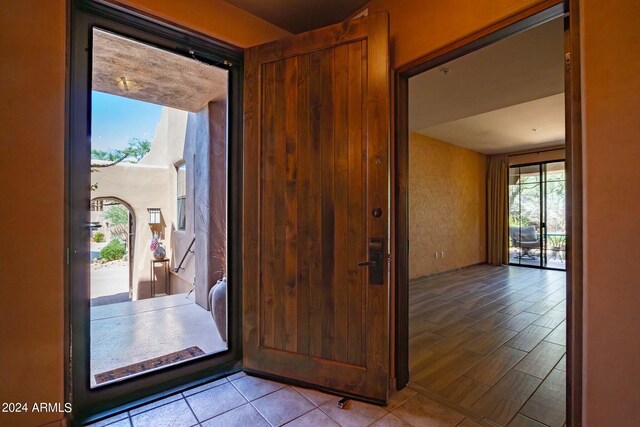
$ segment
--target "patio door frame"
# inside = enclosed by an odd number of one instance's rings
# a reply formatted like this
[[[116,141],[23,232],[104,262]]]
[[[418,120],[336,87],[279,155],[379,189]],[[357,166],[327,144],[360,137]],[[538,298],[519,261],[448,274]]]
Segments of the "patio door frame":
[[[583,230],[582,211],[582,132],[580,46],[580,0],[546,0],[519,11],[470,35],[422,56],[395,70],[394,95],[394,143],[392,179],[394,214],[392,275],[393,279],[394,315],[392,353],[396,389],[403,389],[409,381],[409,307],[408,259],[409,255],[408,212],[408,145],[409,135],[408,122],[409,78],[510,36],[534,27],[555,18],[564,17],[565,25],[565,105],[567,202],[566,206],[567,252],[567,426],[582,426],[582,342],[583,304],[582,271],[583,261],[582,234]]]
[[[239,48],[151,17],[140,12],[103,2],[86,0],[71,0],[69,4],[69,57],[67,78],[65,162],[65,244],[67,252],[65,270],[65,389],[66,401],[73,403],[73,411],[69,416],[69,422],[74,425],[99,419],[132,406],[155,400],[172,393],[240,370],[242,357],[241,256],[242,166],[243,51]],[[228,70],[228,110],[227,115],[228,161],[227,249],[228,269],[228,350],[92,389],[90,385],[90,358],[89,263],[89,205],[90,195],[91,45],[93,27],[101,28],[182,56],[195,57],[199,60]]]
[[[540,205],[539,209],[540,215],[540,229],[539,233],[540,239],[540,256],[538,265],[530,264],[521,264],[511,262],[511,255],[509,252],[509,265],[520,267],[533,268],[558,271],[566,271],[566,240],[565,243],[565,269],[549,267],[546,260],[548,249],[547,245],[548,241],[547,218],[548,209],[547,202],[547,172],[546,165],[553,163],[565,163],[565,187],[567,182],[566,175],[566,166],[567,162],[565,158],[564,160],[552,160],[537,162],[509,165],[508,170],[525,167],[538,166],[540,193]],[[566,217],[566,208],[565,211],[565,237],[567,229]],[[565,189],[565,205],[566,207],[567,194]],[[507,223],[507,229],[504,233],[509,233],[509,226]]]

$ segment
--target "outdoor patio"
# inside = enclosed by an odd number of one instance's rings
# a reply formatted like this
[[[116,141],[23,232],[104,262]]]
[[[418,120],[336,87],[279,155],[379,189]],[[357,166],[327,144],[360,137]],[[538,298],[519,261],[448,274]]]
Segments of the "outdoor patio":
[[[520,265],[541,267],[540,258],[540,250],[531,250],[529,255],[520,256],[520,249],[511,247],[509,251],[509,263],[513,265]],[[555,252],[549,249],[546,260],[543,259],[542,267],[562,270],[566,270],[566,255],[564,250]]]
[[[92,387],[96,386],[96,375],[106,372],[177,352],[196,346],[208,355],[228,349],[227,345],[221,338],[210,313],[195,303],[193,294],[186,298],[187,294],[176,294],[169,296],[91,307],[91,377]]]

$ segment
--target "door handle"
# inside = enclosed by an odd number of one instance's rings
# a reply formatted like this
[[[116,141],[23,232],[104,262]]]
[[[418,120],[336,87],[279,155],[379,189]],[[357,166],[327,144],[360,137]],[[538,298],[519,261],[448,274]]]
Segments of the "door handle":
[[[380,238],[369,238],[369,260],[357,262],[357,266],[368,267],[369,269],[369,284],[384,284],[384,265],[383,261],[384,249],[384,239]]]

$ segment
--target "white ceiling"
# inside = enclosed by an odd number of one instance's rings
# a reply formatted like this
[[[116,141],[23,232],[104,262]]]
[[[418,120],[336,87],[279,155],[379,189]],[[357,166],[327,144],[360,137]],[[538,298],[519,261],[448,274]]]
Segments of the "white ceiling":
[[[564,93],[485,113],[448,122],[418,131],[425,135],[485,154],[506,153],[515,149],[524,150],[564,144],[565,131],[564,114]]]
[[[410,130],[482,153],[489,154],[535,148],[564,142],[564,109],[563,104],[564,76],[563,19],[557,19],[538,27],[491,45],[410,79],[409,84],[409,126]]]

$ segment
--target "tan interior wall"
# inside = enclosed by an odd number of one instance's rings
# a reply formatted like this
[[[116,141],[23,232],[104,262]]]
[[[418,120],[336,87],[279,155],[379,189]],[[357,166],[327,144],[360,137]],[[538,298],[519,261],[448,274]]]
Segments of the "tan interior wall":
[[[65,66],[67,21],[65,0],[22,0],[14,2],[0,13],[0,91],[2,98],[0,105],[0,157],[6,160],[0,171],[2,190],[0,233],[0,254],[3,266],[0,293],[0,402],[64,402],[64,231],[63,227],[64,193]],[[288,32],[239,10],[220,0],[191,0],[188,4],[171,0],[127,0],[128,4],[142,8],[163,18],[241,46],[257,44],[285,36]],[[0,414],[0,426],[33,426],[61,419],[63,415],[58,413],[31,413],[25,414]]]
[[[410,278],[414,278],[485,262],[486,258],[486,156],[476,152],[416,133],[411,133],[409,143],[409,238],[410,242],[409,271]]]
[[[640,24],[640,3],[636,0],[615,0],[609,3],[598,0],[581,0],[583,17],[581,29],[582,33],[583,72],[584,199],[585,224],[584,233],[585,260],[584,271],[584,412],[585,426],[640,426],[640,266],[637,249],[640,232],[640,99]]]

